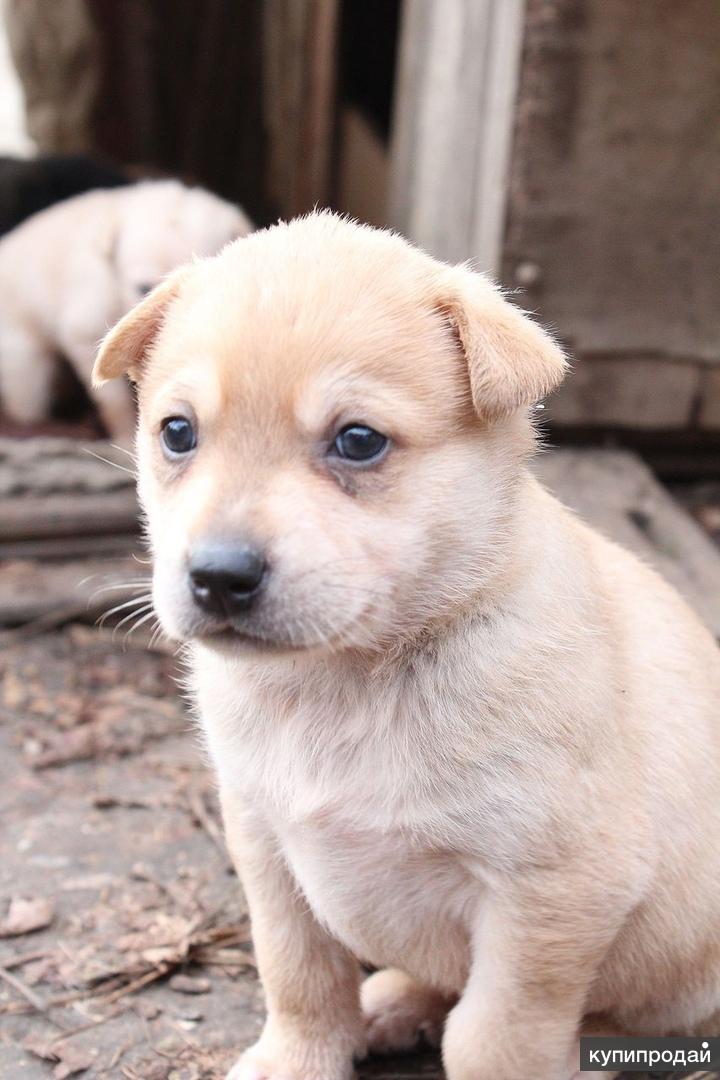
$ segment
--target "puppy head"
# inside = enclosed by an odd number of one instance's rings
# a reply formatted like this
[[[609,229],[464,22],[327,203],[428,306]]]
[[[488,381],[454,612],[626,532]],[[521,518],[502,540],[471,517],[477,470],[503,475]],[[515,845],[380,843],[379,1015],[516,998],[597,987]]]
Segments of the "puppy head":
[[[532,439],[527,407],[559,382],[566,363],[554,342],[477,273],[436,263],[398,237],[322,213],[255,234],[173,276],[119,323],[104,342],[95,367],[99,382],[128,370],[140,389],[139,476],[154,558],[154,601],[164,629],[176,639],[199,638],[222,649],[384,648],[490,591],[506,567],[514,494]]]
[[[189,188],[175,180],[143,182],[120,190],[123,212],[113,247],[124,310],[128,310],[146,295],[170,272],[196,255],[202,257],[216,254],[229,242],[250,232],[252,226],[241,210],[201,188]]]

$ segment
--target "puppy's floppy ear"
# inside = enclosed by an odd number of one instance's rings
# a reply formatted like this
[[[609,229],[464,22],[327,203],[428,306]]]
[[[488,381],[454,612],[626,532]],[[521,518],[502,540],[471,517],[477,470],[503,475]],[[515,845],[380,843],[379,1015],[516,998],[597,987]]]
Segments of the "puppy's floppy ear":
[[[126,374],[134,381],[138,379],[144,358],[161,328],[169,305],[175,299],[185,275],[185,271],[177,271],[162,282],[112,328],[102,341],[93,368],[92,378],[94,386],[100,386],[107,381]]]
[[[456,333],[467,364],[474,408],[479,416],[491,419],[504,416],[521,407],[535,403],[560,384],[567,370],[567,361],[561,349],[551,336],[525,313],[505,300],[498,288],[482,275],[461,267],[447,268],[444,275],[440,307]]]

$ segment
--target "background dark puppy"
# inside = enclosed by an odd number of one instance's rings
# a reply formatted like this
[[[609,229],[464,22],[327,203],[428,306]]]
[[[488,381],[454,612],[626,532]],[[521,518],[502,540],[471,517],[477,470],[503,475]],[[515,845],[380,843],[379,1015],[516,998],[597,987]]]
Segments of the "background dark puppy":
[[[29,159],[3,155],[0,159],[0,235],[4,234],[34,214],[56,203],[86,191],[102,188],[113,188],[130,183],[132,179],[124,170],[83,155],[56,156],[50,155]]]

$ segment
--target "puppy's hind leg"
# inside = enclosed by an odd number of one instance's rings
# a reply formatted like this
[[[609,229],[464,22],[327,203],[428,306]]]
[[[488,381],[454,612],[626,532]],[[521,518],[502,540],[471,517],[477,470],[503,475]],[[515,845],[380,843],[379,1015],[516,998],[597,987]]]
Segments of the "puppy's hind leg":
[[[409,1051],[424,1043],[433,1046],[440,1046],[445,1018],[454,1001],[436,991],[417,982],[398,969],[384,969],[369,976],[361,986],[361,1003],[366,1025],[369,1052],[377,1054]]]
[[[53,402],[53,386],[56,373],[56,359],[52,351],[41,338],[25,327],[6,324],[0,333],[0,400],[4,412],[9,419],[28,424],[44,420],[50,415]]]

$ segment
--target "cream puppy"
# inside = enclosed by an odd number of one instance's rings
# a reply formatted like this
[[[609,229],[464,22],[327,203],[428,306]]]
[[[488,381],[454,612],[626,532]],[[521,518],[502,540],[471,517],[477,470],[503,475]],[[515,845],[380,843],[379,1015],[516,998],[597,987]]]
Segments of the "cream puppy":
[[[528,408],[562,380],[566,363],[554,341],[477,273],[438,263],[397,237],[321,213],[252,235],[167,279],[107,336],[96,364],[98,383],[128,372],[139,388],[139,478],[153,552],[155,609],[169,636],[190,644],[191,683],[218,778],[229,844],[248,899],[268,1011],[266,1029],[229,1074],[236,1080],[348,1080],[354,1055],[405,1047],[440,1034],[448,1080],[567,1080],[577,1072],[580,1030],[639,1033],[710,1032],[720,1005],[720,658],[714,641],[672,589],[630,555],[587,528],[538,485],[526,468],[534,443]],[[381,969],[361,986],[360,960]]]
[[[0,241],[0,400],[7,415],[23,423],[44,419],[51,409],[58,354],[64,354],[87,389],[99,340],[109,327],[171,271],[194,255],[213,255],[227,242],[250,231],[251,225],[241,210],[205,191],[172,180],[144,182],[111,190],[96,190],[65,201],[31,217]],[[131,435],[135,421],[133,403],[127,386],[119,384],[97,402],[110,434],[125,440]]]

